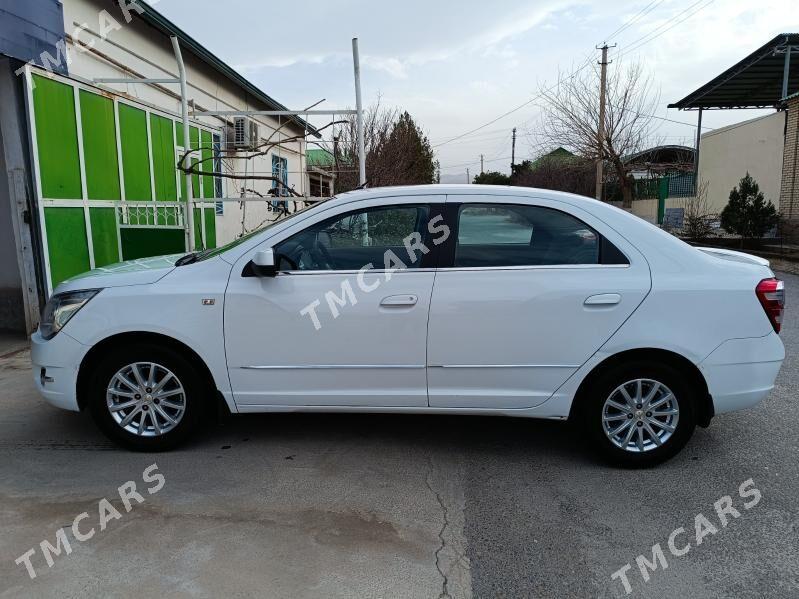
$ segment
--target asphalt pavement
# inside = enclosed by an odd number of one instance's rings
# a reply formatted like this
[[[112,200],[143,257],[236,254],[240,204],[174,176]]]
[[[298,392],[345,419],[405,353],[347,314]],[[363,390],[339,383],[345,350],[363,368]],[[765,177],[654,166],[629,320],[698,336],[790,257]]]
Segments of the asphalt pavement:
[[[799,314],[792,301],[799,292],[799,277],[785,274],[788,304],[782,336],[788,354],[775,390],[757,409],[716,417],[709,429],[699,429],[681,455],[653,470],[618,470],[599,461],[567,424],[499,418],[377,415],[241,415],[208,430],[180,450],[162,454],[136,454],[117,449],[96,431],[88,416],[52,409],[34,393],[26,341],[7,337],[0,344],[0,597],[429,597],[504,597],[799,598],[799,375]],[[28,556],[37,578],[14,561],[33,549]],[[129,492],[123,500],[118,489],[132,480],[141,501]],[[61,538],[61,555],[47,549]]]

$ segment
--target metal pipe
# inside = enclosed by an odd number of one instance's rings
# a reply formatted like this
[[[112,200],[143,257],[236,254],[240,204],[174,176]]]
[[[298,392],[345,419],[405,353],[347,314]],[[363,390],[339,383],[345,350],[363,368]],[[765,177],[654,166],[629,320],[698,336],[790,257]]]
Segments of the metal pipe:
[[[791,45],[787,45],[785,52],[783,75],[782,88],[782,92],[781,99],[787,98],[788,94],[788,88],[790,69],[790,63],[792,47]]]
[[[176,36],[170,36],[179,72],[180,89],[181,97],[181,108],[183,128],[183,141],[184,153],[190,151],[189,111],[188,106],[186,74],[178,39]],[[194,213],[192,199],[192,175],[189,173],[185,173],[187,197],[185,199],[187,203],[186,236],[188,251],[194,251],[195,247],[194,230]]]
[[[359,185],[363,186],[366,182],[366,165],[364,141],[363,114],[360,77],[359,49],[358,44],[358,38],[352,38],[352,45],[355,87],[356,99],[356,117],[357,137],[359,161]]]
[[[697,194],[699,190],[698,187],[699,157],[700,151],[700,146],[702,127],[702,122],[703,108],[698,108],[698,117],[696,139],[695,145],[694,168],[694,193]]]
[[[333,116],[340,115],[357,114],[357,110],[345,109],[347,110],[301,110],[297,111],[287,110],[243,110],[201,111],[192,113],[192,116],[254,116],[258,115],[263,116],[282,116],[305,115],[322,115]]]
[[[97,78],[93,79],[93,83],[113,83],[120,84],[141,83],[145,83],[149,84],[154,83],[179,83],[180,79],[168,78],[144,78],[140,79],[130,78]]]

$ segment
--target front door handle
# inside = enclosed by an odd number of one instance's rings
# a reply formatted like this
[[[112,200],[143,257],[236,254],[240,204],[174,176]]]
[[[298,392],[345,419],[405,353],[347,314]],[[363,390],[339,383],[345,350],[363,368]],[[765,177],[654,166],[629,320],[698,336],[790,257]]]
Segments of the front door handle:
[[[584,305],[589,306],[593,306],[614,305],[620,303],[621,299],[621,295],[617,293],[608,293],[604,294],[598,294],[587,297],[584,302]]]
[[[418,296],[411,294],[405,294],[401,295],[394,295],[383,298],[380,303],[381,306],[393,307],[414,306],[418,301]]]

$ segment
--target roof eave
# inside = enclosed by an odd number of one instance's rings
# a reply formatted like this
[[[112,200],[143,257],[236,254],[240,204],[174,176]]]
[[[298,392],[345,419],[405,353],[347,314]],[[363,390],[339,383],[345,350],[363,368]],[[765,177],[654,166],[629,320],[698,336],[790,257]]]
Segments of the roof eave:
[[[799,33],[781,33],[711,80],[677,102],[668,104],[668,108],[687,109],[722,109],[745,108],[775,108],[781,105],[781,100],[776,98],[772,101],[762,101],[742,104],[736,101],[724,102],[706,102],[702,105],[701,99],[715,89],[761,60],[774,53],[776,47],[782,44],[794,44],[799,43]]]

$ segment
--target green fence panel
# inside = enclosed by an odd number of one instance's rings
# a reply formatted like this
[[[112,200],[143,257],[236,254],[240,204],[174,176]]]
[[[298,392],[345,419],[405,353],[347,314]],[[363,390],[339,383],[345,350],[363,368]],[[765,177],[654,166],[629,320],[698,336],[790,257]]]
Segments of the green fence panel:
[[[147,131],[146,112],[120,102],[118,109],[120,130],[123,176],[126,200],[133,201],[143,201],[152,200],[152,196]]]
[[[54,199],[81,199],[82,195],[76,119],[73,87],[41,76],[33,75],[33,97],[39,166],[43,197]]]
[[[43,210],[45,214],[45,228],[48,246],[48,255],[53,289],[62,281],[90,269],[90,264],[83,207],[77,207],[73,208],[47,207]]]
[[[201,197],[200,190],[200,178],[198,174],[192,174],[192,197],[197,198]],[[199,149],[199,132],[196,127],[190,126],[190,144],[193,149]],[[196,168],[199,162],[198,153],[194,152],[191,157],[191,165]]]
[[[207,248],[215,248],[216,246],[215,215],[215,211],[213,205],[209,208],[204,209],[205,220],[206,224],[206,232]]]
[[[212,136],[210,132],[203,130],[201,133],[201,157],[203,161],[200,166],[203,172],[213,172],[213,167]],[[214,197],[214,183],[213,176],[209,175],[203,175],[203,192],[202,197],[207,199]]]
[[[177,192],[175,174],[175,157],[174,144],[173,121],[151,113],[151,140],[153,159],[153,168],[156,196],[157,201],[177,201]]]
[[[94,255],[95,267],[105,266],[119,261],[119,252],[116,221],[116,212],[115,208],[98,208],[92,207],[90,210],[90,217]]]
[[[184,142],[183,135],[183,123],[175,121],[175,146],[183,147]],[[180,198],[185,199],[187,195],[186,180],[184,173],[180,171],[179,175],[180,187]],[[182,156],[182,152],[176,156],[178,160]],[[191,136],[191,129],[194,129],[190,127],[190,138]],[[189,144],[192,145],[191,138]],[[194,181],[192,181],[192,185],[194,185]]]
[[[80,89],[79,95],[87,192],[87,198],[97,200],[117,200],[121,199],[120,192],[116,138],[116,127],[114,113],[114,105],[112,99]]]
[[[658,183],[658,196],[657,219],[657,224],[662,224],[664,219],[665,211],[665,201],[669,194],[669,177],[662,177]]]
[[[131,228],[121,227],[120,230],[123,259],[125,260],[185,252],[185,238],[183,229],[145,228]]]
[[[216,247],[215,214],[213,206],[208,208],[204,208],[202,211],[205,220],[206,236],[206,248],[212,248]],[[202,245],[202,217],[200,208],[194,208],[194,215],[195,243],[199,249]]]

